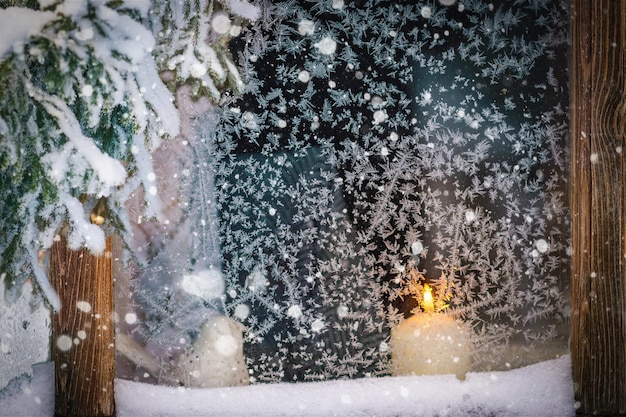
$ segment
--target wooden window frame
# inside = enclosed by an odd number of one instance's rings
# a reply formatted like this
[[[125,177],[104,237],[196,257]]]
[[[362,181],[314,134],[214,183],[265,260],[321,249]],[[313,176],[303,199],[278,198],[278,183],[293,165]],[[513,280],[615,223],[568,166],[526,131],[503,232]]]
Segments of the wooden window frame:
[[[571,7],[570,92],[571,178],[572,254],[572,315],[571,352],[574,389],[579,415],[626,415],[626,189],[624,185],[626,171],[626,0],[572,0]]]

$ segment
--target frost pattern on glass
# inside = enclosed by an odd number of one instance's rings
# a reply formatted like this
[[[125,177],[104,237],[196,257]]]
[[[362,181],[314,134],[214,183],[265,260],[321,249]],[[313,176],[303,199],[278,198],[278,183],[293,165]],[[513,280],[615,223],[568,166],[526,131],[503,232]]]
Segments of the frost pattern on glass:
[[[33,306],[37,301],[33,294],[33,285],[29,281],[22,287],[18,297],[14,303],[5,302],[7,296],[4,284],[5,275],[0,274],[0,297],[3,301],[0,304],[0,349],[0,392],[2,392],[11,380],[24,374],[28,374],[32,378],[32,364],[49,360],[50,322],[50,310],[43,305]]]
[[[380,2],[287,1],[267,6],[257,26],[243,33],[239,57],[247,87],[243,96],[225,103],[218,111],[218,122],[211,139],[224,277],[226,282],[225,312],[245,324],[248,363],[253,381],[308,380],[388,374],[389,368],[389,329],[415,308],[425,282],[415,279],[420,271],[435,289],[435,296],[449,305],[447,312],[472,324],[475,370],[499,368],[514,341],[528,350],[563,336],[558,330],[568,318],[567,286],[569,227],[566,189],[567,101],[566,69],[567,7],[563,2],[528,1],[488,2],[468,0],[455,2],[424,1],[409,5]]]

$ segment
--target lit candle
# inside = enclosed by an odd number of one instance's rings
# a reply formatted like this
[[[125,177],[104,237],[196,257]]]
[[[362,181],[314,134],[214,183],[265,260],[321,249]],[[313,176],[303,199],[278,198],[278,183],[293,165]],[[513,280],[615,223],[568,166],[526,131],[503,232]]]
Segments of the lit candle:
[[[470,330],[466,324],[448,315],[435,312],[432,291],[428,283],[424,287],[423,313],[417,314],[405,320],[391,330],[392,375],[409,375],[455,374],[459,379],[464,379],[471,366],[471,349]]]

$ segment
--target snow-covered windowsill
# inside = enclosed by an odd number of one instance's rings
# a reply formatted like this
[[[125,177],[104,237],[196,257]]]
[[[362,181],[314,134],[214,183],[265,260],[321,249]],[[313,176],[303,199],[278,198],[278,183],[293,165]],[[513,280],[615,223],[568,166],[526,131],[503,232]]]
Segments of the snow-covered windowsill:
[[[154,385],[117,379],[116,384],[117,417],[196,416],[255,416],[259,417],[300,416],[417,416],[421,417],[464,416],[566,417],[575,415],[571,373],[571,361],[569,355],[557,359],[506,372],[469,373],[463,382],[450,375],[410,377],[390,377],[307,383],[254,385],[245,387],[210,389],[189,389]],[[23,377],[15,380],[0,394],[0,416],[48,417],[54,415],[53,394],[53,368],[51,362],[33,366],[34,373],[32,378]]]

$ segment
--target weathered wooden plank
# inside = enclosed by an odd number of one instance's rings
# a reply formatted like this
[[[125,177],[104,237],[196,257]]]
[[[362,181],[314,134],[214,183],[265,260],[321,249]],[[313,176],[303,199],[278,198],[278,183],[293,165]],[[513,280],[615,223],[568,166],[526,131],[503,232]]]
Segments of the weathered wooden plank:
[[[576,398],[580,405],[578,412],[582,415],[626,415],[626,278],[623,263],[625,254],[626,218],[626,162],[624,158],[626,133],[625,115],[626,101],[625,96],[626,0],[572,0],[571,51],[571,180],[572,238],[573,248],[572,271],[572,339],[571,348]]]
[[[62,309],[53,315],[53,341],[52,346],[55,365],[55,417],[110,417],[115,415],[114,389],[115,363],[113,308],[113,292],[111,246],[111,238],[107,239],[106,251],[102,257],[93,256],[86,249],[75,251],[68,249],[66,240],[62,238],[51,248],[50,273],[53,284],[61,300]]]

